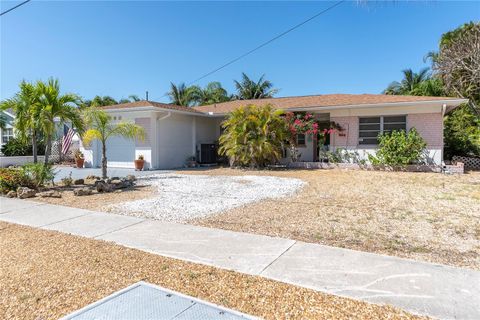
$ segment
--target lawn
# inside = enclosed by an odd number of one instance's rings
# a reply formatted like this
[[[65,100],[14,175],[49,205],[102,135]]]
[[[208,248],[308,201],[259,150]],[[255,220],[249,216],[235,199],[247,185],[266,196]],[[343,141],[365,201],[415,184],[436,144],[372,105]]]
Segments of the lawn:
[[[381,306],[330,295],[299,287],[257,277],[160,256],[102,241],[89,239],[60,233],[0,222],[0,319],[56,319],[118,290],[141,280],[152,283],[234,309],[268,319],[286,318],[291,319],[413,319],[420,318],[390,306]]]
[[[303,241],[421,260],[480,270],[480,171],[461,175],[447,175],[435,173],[383,172],[375,171],[331,170],[250,171],[220,168],[219,169],[179,171],[177,176],[162,175],[148,184],[120,193],[96,194],[82,198],[75,197],[69,192],[63,192],[63,199],[44,198],[39,200],[57,204],[136,215],[140,212],[126,212],[122,207],[142,208],[140,213],[147,217],[168,220],[217,228],[289,238]],[[282,184],[294,179],[261,181],[262,176],[300,179],[306,182],[291,192],[282,194]],[[197,175],[199,179],[185,179],[185,175]],[[243,179],[233,180],[231,176],[250,176]],[[204,212],[207,207],[212,209],[210,213]],[[217,179],[221,176],[229,176],[224,179]],[[179,215],[183,219],[175,220]],[[214,176],[209,180],[204,177]],[[276,198],[268,198],[276,194]]]
[[[337,170],[259,171],[252,174],[300,178],[308,183],[301,191],[292,196],[279,199],[272,199],[237,208],[215,215],[189,222],[197,225],[290,238],[310,242],[445,264],[476,269],[480,269],[480,172],[461,175],[447,175],[432,173],[419,173]],[[216,169],[208,171],[202,171],[201,174],[221,175],[251,175],[253,171],[244,171],[228,169]],[[199,174],[196,170],[190,174]]]

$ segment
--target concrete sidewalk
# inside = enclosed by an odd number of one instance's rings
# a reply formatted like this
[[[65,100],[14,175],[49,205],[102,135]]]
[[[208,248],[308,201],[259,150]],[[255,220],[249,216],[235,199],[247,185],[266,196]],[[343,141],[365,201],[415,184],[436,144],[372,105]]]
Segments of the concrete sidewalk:
[[[0,220],[115,242],[122,245],[162,255],[260,276],[325,292],[376,303],[388,303],[415,313],[446,319],[480,319],[480,272],[476,271],[344,249],[312,244],[286,239],[178,224],[143,219],[14,199],[0,198]]]

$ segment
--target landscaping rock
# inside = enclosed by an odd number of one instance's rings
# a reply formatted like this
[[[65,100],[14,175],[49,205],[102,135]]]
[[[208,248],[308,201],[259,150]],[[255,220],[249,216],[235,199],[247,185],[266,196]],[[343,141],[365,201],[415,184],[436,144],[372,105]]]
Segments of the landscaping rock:
[[[97,191],[98,192],[102,193],[103,192],[110,192],[114,189],[113,188],[107,181],[99,180],[97,180],[95,183],[95,187]]]
[[[17,193],[14,191],[13,190],[9,191],[6,195],[6,197],[11,198],[15,198],[17,197]]]
[[[75,196],[83,196],[90,195],[94,192],[90,189],[85,187],[83,188],[75,189],[73,192]]]
[[[132,175],[127,175],[125,179],[132,182],[136,181],[136,176]]]
[[[93,175],[89,175],[84,179],[87,180],[100,180],[101,178],[97,176]]]
[[[17,190],[17,197],[21,199],[24,199],[34,197],[36,193],[36,191],[27,187],[19,187]]]
[[[84,179],[75,179],[73,182],[74,185],[83,185],[84,183]]]
[[[47,197],[56,198],[60,198],[62,197],[61,193],[55,190],[47,190],[49,191],[40,192],[35,195],[38,197]]]

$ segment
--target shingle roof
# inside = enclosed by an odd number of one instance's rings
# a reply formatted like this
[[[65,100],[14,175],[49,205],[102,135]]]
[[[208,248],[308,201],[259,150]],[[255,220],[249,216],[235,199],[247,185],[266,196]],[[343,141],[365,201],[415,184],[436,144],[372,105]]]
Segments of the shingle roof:
[[[436,101],[441,100],[445,101],[452,100],[458,100],[457,98],[441,97],[415,96],[388,95],[374,94],[327,94],[325,95],[318,95],[274,98],[251,100],[238,100],[203,106],[193,107],[195,110],[203,112],[226,113],[231,111],[238,107],[250,104],[261,105],[271,104],[276,108],[282,109],[299,108],[320,107],[347,106],[351,105],[358,106],[369,104],[379,104],[409,102]]]
[[[193,108],[181,106],[170,104],[161,103],[157,102],[144,100],[140,100],[140,101],[131,102],[127,103],[112,105],[100,107],[103,109],[109,110],[110,109],[127,109],[141,107],[149,107],[151,106],[164,109],[168,109],[173,110],[185,112],[196,113],[200,113],[202,112],[196,110]]]

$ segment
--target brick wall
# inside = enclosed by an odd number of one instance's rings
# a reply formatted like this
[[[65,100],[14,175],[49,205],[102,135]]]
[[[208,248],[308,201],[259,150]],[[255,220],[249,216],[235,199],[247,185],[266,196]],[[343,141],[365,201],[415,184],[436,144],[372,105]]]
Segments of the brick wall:
[[[332,117],[330,120],[335,122],[341,126],[344,130],[342,131],[336,131],[331,138],[331,145],[334,147],[356,147],[358,143],[359,125],[359,118],[356,116],[350,116],[346,117]]]
[[[409,114],[407,117],[407,129],[409,130],[414,126],[427,143],[427,147],[432,148],[443,148],[443,118],[441,113],[426,113],[424,114]]]

